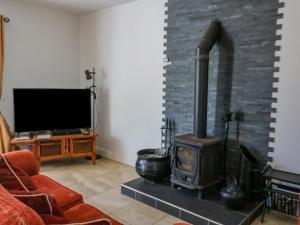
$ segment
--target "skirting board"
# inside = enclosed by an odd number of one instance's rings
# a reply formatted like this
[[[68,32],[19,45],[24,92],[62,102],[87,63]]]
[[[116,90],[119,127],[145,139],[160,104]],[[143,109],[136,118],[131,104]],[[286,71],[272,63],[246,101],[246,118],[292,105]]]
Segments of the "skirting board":
[[[135,165],[127,160],[126,159],[125,155],[119,152],[114,151],[112,150],[97,146],[96,149],[96,153],[101,155],[102,157],[116,161],[127,165],[132,166],[134,167]]]

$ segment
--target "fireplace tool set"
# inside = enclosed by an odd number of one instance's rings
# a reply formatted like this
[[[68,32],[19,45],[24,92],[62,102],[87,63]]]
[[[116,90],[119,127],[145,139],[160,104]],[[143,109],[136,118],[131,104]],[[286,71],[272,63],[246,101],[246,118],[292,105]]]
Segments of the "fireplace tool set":
[[[247,178],[250,179],[249,172],[252,168],[252,165],[258,164],[256,159],[244,145],[240,145],[240,152],[241,156],[240,165],[240,169],[237,178],[235,176],[231,176],[228,178],[227,187],[223,188],[221,191],[221,201],[224,206],[228,208],[237,209],[243,208],[244,205],[247,198],[249,198],[251,194],[251,190],[249,190],[249,183],[248,185],[245,179],[245,173],[248,175]],[[249,171],[246,173],[246,169],[247,169],[246,164],[247,162],[249,165],[248,169]]]
[[[165,123],[161,128],[161,148],[167,149],[172,145],[175,138],[175,119],[173,118],[167,118],[165,119]]]
[[[226,179],[226,159],[228,139],[229,130],[230,126],[230,122],[232,121],[232,112],[226,112],[225,114],[224,112],[223,119],[222,119],[225,123],[225,129],[224,140],[224,144],[223,161],[223,178]]]
[[[259,164],[257,160],[250,152],[246,146],[240,145],[239,151],[240,159],[238,167],[238,175],[236,176],[231,175],[227,178],[226,168],[227,156],[227,148],[228,136],[230,127],[230,123],[232,120],[232,113],[228,112],[224,114],[223,119],[225,123],[224,148],[223,167],[223,178],[227,180],[227,186],[222,189],[220,193],[221,195],[221,201],[224,206],[228,208],[237,209],[243,208],[246,200],[254,201],[264,199],[265,190],[264,192],[265,183],[262,174],[262,168]],[[242,112],[235,112],[235,119],[237,124],[237,137],[239,137],[239,124],[242,120]],[[237,138],[237,143],[240,140]]]

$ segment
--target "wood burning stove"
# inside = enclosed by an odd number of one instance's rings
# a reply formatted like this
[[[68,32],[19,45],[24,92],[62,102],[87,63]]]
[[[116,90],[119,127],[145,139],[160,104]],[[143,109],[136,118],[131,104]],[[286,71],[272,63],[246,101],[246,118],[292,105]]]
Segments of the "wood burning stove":
[[[209,53],[220,35],[221,25],[218,20],[214,20],[211,24],[199,43],[196,52],[197,57],[196,64],[195,91],[194,118],[194,134],[188,134],[175,137],[174,146],[174,161],[172,165],[172,171],[171,180],[172,186],[179,185],[191,189],[198,190],[198,197],[202,198],[203,192],[217,183],[219,178],[220,173],[219,173],[221,154],[221,149],[219,146],[220,140],[206,137],[207,115],[208,76],[209,58]]]
[[[198,197],[202,199],[203,192],[208,188],[213,186],[218,182],[219,176],[220,156],[219,139],[211,138],[200,139],[192,135],[183,135],[175,137],[175,150],[174,152],[175,156],[172,168],[171,182],[174,187],[174,184],[182,186],[189,189],[198,190]]]

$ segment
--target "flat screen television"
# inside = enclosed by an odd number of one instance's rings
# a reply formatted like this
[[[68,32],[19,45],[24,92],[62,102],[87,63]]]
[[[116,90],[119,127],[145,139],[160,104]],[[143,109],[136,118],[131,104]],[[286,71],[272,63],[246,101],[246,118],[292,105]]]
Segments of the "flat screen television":
[[[14,124],[15,132],[19,133],[22,132],[31,132],[52,130],[68,130],[86,128],[91,128],[91,98],[89,89],[13,89],[14,109]]]

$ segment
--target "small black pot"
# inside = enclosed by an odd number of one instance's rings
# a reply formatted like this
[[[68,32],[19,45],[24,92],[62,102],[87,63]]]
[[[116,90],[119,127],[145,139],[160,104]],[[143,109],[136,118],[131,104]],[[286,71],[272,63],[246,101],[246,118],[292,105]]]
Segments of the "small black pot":
[[[138,151],[137,155],[138,157],[136,163],[136,172],[142,177],[148,180],[155,182],[159,182],[163,181],[166,177],[170,175],[171,171],[170,166],[170,158],[165,149],[146,149]]]
[[[243,208],[245,203],[246,197],[245,193],[238,187],[236,178],[235,177],[231,177],[229,178],[227,187],[223,188],[221,191],[221,201],[222,205],[226,207],[226,208],[235,209],[237,210]]]

